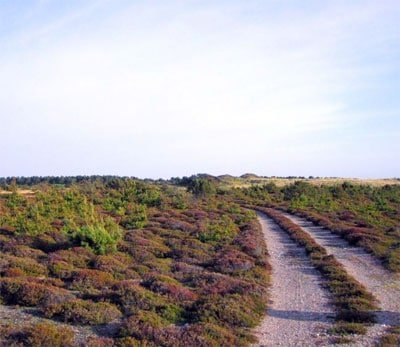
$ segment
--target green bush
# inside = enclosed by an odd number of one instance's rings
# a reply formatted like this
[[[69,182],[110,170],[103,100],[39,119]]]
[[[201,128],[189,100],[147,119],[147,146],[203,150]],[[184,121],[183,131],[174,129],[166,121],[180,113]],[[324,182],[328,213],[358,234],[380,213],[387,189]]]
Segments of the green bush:
[[[122,235],[121,231],[115,223],[111,219],[106,219],[106,223],[99,223],[92,225],[86,225],[80,227],[71,234],[71,239],[75,242],[82,246],[92,248],[96,253],[101,254],[106,254],[104,253],[115,251],[117,244],[120,239]]]
[[[199,236],[200,241],[205,242],[215,242],[232,240],[235,237],[239,230],[237,226],[231,218],[227,215],[223,215],[220,220],[210,221],[205,225],[205,230],[200,233]]]
[[[127,209],[120,223],[125,229],[139,229],[144,227],[147,223],[147,210],[145,205],[134,204],[130,204]]]

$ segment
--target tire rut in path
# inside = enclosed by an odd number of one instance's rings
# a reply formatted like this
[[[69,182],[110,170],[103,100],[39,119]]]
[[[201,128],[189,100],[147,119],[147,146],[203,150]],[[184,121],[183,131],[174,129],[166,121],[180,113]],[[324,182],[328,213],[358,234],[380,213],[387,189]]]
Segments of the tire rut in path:
[[[377,312],[377,323],[360,342],[362,346],[375,345],[379,336],[383,334],[386,326],[396,326],[400,325],[400,276],[389,272],[380,262],[360,247],[351,246],[347,241],[330,231],[321,227],[315,225],[311,222],[303,218],[286,213],[282,214],[299,226],[306,232],[313,237],[316,242],[322,246],[340,262],[344,265],[348,273],[365,286],[378,300],[381,311]]]
[[[322,279],[317,270],[313,267],[304,250],[289,238],[288,234],[264,214],[258,212],[258,216],[266,242],[272,268],[272,285],[270,291],[270,298],[271,302],[267,310],[267,315],[260,326],[255,331],[260,342],[255,346],[320,346],[328,344],[328,337],[325,333],[332,325],[333,317],[335,316],[334,309],[331,305],[328,291],[321,286]]]

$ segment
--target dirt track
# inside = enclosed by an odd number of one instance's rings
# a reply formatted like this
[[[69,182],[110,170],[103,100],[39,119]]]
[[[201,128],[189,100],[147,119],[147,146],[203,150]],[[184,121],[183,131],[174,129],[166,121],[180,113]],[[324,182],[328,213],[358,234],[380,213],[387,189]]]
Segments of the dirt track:
[[[326,248],[329,254],[334,255],[338,261],[344,265],[348,273],[365,286],[379,301],[379,305],[382,311],[377,313],[377,324],[369,330],[368,334],[359,342],[361,346],[375,345],[379,336],[383,334],[384,330],[389,326],[396,326],[400,325],[400,277],[389,272],[374,258],[369,254],[360,248],[349,245],[347,241],[343,239],[339,236],[300,217],[291,215],[286,213],[284,215],[300,226],[314,238],[317,243]]]
[[[335,315],[333,307],[329,304],[329,293],[321,287],[322,279],[318,272],[313,268],[302,247],[297,246],[282,229],[264,214],[258,213],[259,219],[264,233],[270,256],[270,260],[273,270],[272,275],[273,281],[270,294],[271,301],[265,319],[256,331],[260,342],[255,346],[320,346],[329,344],[325,331],[332,326],[332,319]]]

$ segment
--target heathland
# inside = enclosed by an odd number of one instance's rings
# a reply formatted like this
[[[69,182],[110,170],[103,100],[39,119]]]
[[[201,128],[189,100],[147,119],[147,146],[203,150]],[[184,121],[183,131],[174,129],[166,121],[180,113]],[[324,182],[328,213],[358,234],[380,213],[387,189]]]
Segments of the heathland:
[[[367,279],[357,277],[347,263],[296,220],[290,219],[294,215],[308,220],[376,261],[376,266],[393,279],[394,287],[400,268],[400,185],[398,180],[361,181],[355,180],[308,178],[266,178],[246,173],[243,177],[199,175],[167,180],[141,180],[134,178],[109,176],[39,177],[0,179],[0,341],[1,345],[44,346],[244,346],[262,341],[272,330],[273,305],[269,303],[277,283],[281,284],[290,307],[290,290],[285,281],[285,270],[296,282],[299,269],[277,264],[272,250],[282,248],[280,235],[268,238],[270,231],[260,224],[256,211],[261,212],[277,228],[275,232],[284,233],[305,252],[299,259],[310,268],[330,313],[324,316],[326,341],[333,343],[352,339],[372,343],[398,340],[397,329],[399,312],[392,308],[390,314],[380,315],[378,310],[386,310],[385,303]],[[284,318],[288,322],[301,321],[299,314],[288,312]],[[293,325],[301,337],[311,325]],[[396,287],[391,295],[397,295],[400,289]],[[367,335],[366,341],[354,336]]]

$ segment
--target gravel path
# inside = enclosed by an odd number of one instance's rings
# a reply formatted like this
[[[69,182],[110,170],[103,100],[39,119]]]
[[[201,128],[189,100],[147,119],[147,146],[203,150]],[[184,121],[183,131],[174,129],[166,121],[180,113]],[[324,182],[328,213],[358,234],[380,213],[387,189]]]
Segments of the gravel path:
[[[299,217],[290,214],[284,213],[284,215],[300,226],[314,238],[317,243],[326,248],[329,254],[334,255],[338,261],[342,263],[350,275],[351,275],[366,287],[379,301],[379,305],[382,311],[377,312],[377,317],[378,323],[373,326],[358,345],[363,346],[371,346],[375,345],[378,338],[388,326],[396,326],[400,325],[400,276],[392,273],[385,269],[379,261],[359,247],[351,246],[346,240],[324,228],[315,225],[311,222]]]
[[[333,307],[329,303],[329,293],[321,287],[322,279],[318,272],[313,268],[303,248],[296,245],[283,230],[264,214],[258,213],[258,217],[265,237],[270,257],[270,263],[272,267],[272,277],[273,281],[270,293],[270,303],[265,319],[255,332],[260,342],[255,346],[320,346],[327,345],[328,337],[325,332],[332,324],[332,319],[335,315]]]

